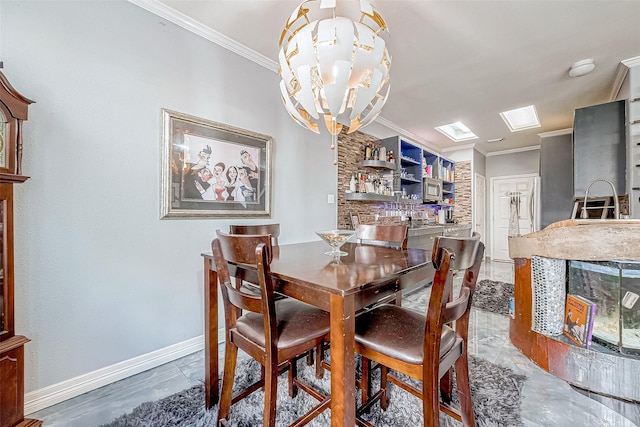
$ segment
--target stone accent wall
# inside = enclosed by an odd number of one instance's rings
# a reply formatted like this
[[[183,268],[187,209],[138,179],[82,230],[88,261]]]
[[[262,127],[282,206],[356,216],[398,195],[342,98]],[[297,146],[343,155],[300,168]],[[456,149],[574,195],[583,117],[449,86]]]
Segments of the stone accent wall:
[[[454,192],[455,190],[455,203],[453,215],[454,219],[458,221],[459,224],[472,224],[472,194],[471,165],[471,161],[469,161],[455,163]]]
[[[344,130],[338,136],[338,160],[337,205],[338,211],[337,226],[340,229],[351,229],[351,225],[350,214],[358,214],[362,223],[369,223],[374,217],[377,210],[376,203],[345,200],[345,190],[349,190],[349,183],[351,176],[361,169],[359,164],[363,159],[363,152],[367,143],[374,143],[378,140],[371,136],[358,131],[348,135]]]
[[[378,139],[358,131],[351,134],[342,131],[338,137],[338,160],[337,205],[337,226],[341,229],[347,229],[351,228],[350,214],[358,214],[361,224],[396,224],[400,223],[400,217],[385,217],[385,202],[345,201],[345,190],[349,190],[349,182],[352,175],[359,171],[364,171],[368,169],[360,167],[360,163],[363,159],[364,149],[367,143],[377,143]],[[432,209],[427,205],[416,204],[415,210],[427,210]]]

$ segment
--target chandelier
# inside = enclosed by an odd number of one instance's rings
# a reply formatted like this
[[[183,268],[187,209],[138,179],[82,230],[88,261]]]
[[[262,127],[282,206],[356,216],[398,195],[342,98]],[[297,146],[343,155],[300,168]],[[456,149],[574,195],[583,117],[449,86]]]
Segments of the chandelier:
[[[373,121],[379,114],[389,94],[389,72],[391,61],[382,33],[389,34],[383,18],[367,0],[360,0],[341,3],[358,3],[360,8],[344,9],[357,19],[336,16],[336,0],[307,0],[300,4],[290,16],[280,37],[279,64],[280,86],[283,101],[287,111],[297,123],[319,134],[319,122],[323,122],[328,131],[334,136],[333,149],[335,148],[335,137],[342,129],[343,124],[348,124],[350,134]]]

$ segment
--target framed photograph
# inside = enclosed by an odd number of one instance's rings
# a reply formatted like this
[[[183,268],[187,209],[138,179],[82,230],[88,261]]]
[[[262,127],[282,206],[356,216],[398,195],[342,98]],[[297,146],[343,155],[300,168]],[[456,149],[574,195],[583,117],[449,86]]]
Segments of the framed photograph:
[[[271,217],[271,161],[272,137],[170,110],[163,109],[161,192],[161,219],[188,219],[266,217]]]

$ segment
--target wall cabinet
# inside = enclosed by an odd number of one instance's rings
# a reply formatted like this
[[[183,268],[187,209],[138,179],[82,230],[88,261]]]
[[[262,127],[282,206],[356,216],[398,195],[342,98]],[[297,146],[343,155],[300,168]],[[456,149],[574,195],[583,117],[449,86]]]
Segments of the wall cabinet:
[[[422,201],[424,197],[423,190],[423,179],[436,179],[442,181],[442,196],[440,202],[431,204],[446,206],[453,206],[455,198],[455,163],[439,155],[425,150],[420,146],[410,142],[400,137],[391,137],[382,140],[381,144],[385,146],[387,150],[392,150],[397,153],[396,162],[398,168],[394,182],[394,190],[402,193],[406,198]]]
[[[626,178],[625,174],[626,154],[626,128],[625,119],[626,101],[622,100],[578,109],[575,110],[573,131],[574,185],[574,196],[584,197],[586,189],[590,182],[599,178],[603,178],[612,182],[618,195],[626,194]],[[610,187],[599,183],[590,192],[590,196],[612,196]]]
[[[34,427],[42,425],[41,421],[24,418],[24,345],[30,340],[25,337],[15,334],[14,291],[14,274],[13,195],[13,186],[22,183],[29,178],[21,174],[22,144],[22,126],[27,117],[27,107],[32,102],[15,91],[4,75],[0,72],[0,242],[0,405],[0,427]]]
[[[416,200],[422,200],[422,148],[400,137],[392,137],[381,140],[381,144],[386,148],[387,152],[393,151],[397,168],[394,178],[394,191],[403,195],[404,198]]]
[[[443,182],[442,199],[442,205],[453,205],[455,200],[455,163],[447,159],[441,157],[440,159],[441,169],[440,178]]]

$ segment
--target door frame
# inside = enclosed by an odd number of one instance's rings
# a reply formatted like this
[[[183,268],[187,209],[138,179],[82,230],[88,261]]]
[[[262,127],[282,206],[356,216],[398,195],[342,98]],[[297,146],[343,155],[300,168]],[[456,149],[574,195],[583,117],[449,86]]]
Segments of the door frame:
[[[491,260],[495,260],[494,253],[493,235],[495,226],[494,198],[495,200],[494,189],[495,180],[515,179],[530,178],[535,178],[540,176],[539,173],[526,173],[528,174],[513,175],[509,175],[490,177],[490,189],[489,193],[490,203],[489,210],[490,208],[489,235],[490,235],[488,240],[490,243],[490,248]]]
[[[487,225],[486,205],[487,199],[487,193],[486,176],[476,172],[474,173],[473,190],[473,206],[472,229],[479,232],[481,236],[481,240],[486,244],[488,240],[486,235]],[[484,184],[484,200],[480,200],[477,193],[478,189],[478,181],[480,177]],[[483,211],[482,214],[484,218],[483,225],[482,223],[483,229],[481,230],[476,230],[478,213],[482,210]],[[482,201],[482,208],[481,210],[479,205]]]

